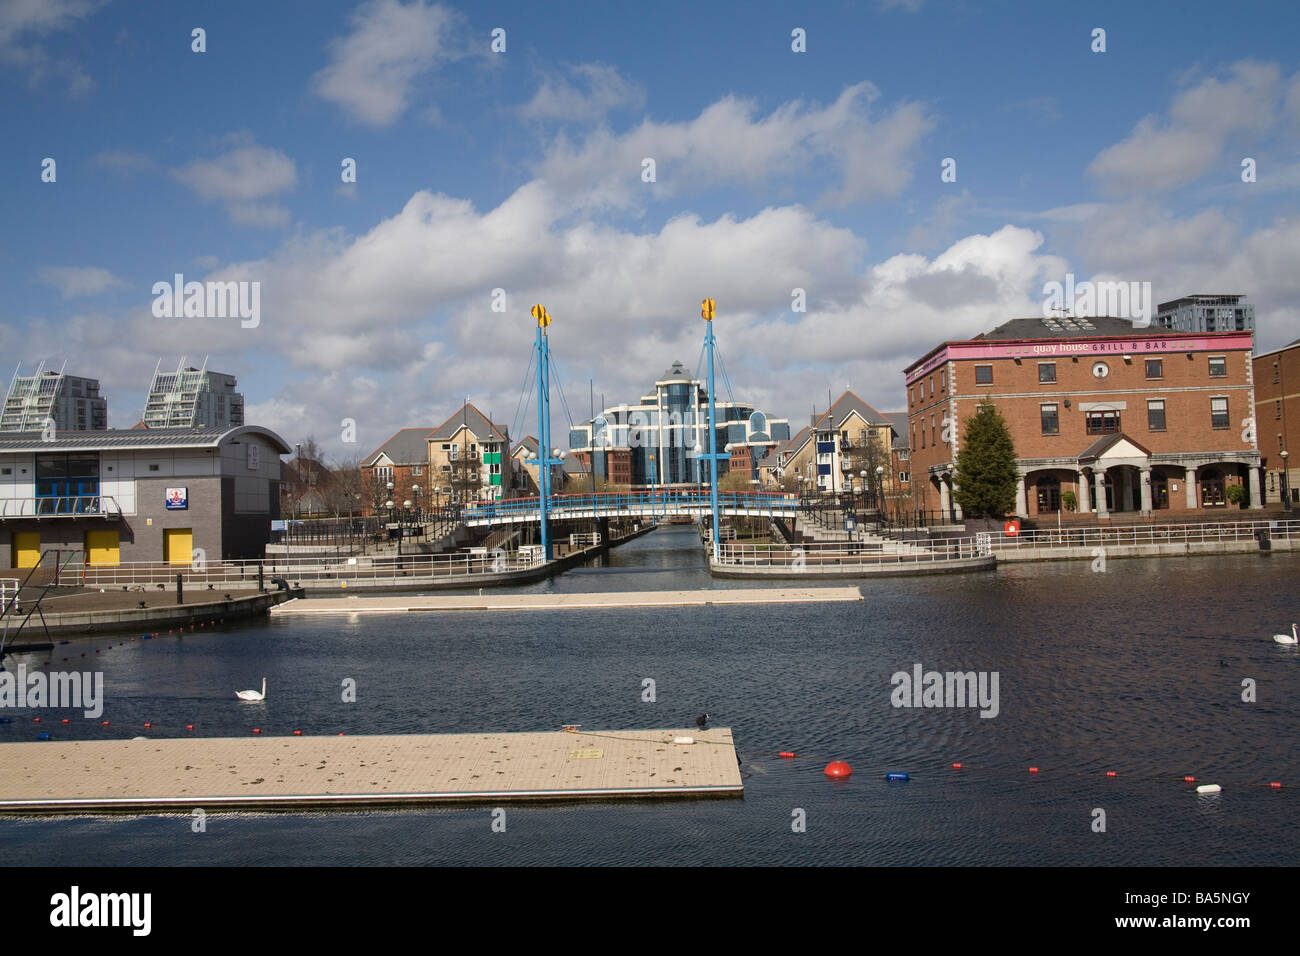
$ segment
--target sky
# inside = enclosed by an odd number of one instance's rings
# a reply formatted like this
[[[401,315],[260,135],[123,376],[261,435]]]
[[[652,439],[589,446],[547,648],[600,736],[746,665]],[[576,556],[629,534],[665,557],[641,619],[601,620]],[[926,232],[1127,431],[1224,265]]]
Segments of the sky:
[[[904,407],[904,368],[944,340],[970,337],[1012,318],[1042,314],[1047,282],[1149,281],[1156,302],[1192,293],[1245,293],[1257,308],[1257,350],[1273,349],[1300,336],[1300,6],[1292,3],[1044,3],[871,0],[855,3],[435,3],[428,0],[226,0],[0,0],[0,372],[45,363],[100,380],[113,428],[137,422],[156,365],[201,364],[238,377],[249,420],[296,442],[313,436],[333,461],[367,455],[399,428],[440,424],[467,398],[521,435],[536,431],[536,411],[519,412],[536,326],[529,307],[544,303],[559,381],[575,418],[589,418],[591,402],[635,402],[674,360],[696,369],[704,336],[700,299],[716,299],[715,330],[734,396],[799,426],[847,386],[883,412]],[[154,289],[179,274],[187,281],[257,283],[258,317],[166,314]],[[567,416],[557,400],[553,434],[566,434]]]

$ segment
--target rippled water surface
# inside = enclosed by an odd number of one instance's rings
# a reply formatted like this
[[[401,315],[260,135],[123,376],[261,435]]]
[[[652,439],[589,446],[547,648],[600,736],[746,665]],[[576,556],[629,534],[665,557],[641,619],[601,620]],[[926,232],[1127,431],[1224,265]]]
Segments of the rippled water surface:
[[[181,735],[187,722],[205,736],[339,732],[354,734],[549,730],[571,722],[592,730],[689,726],[702,709],[733,730],[745,773],[745,799],[510,807],[506,833],[492,833],[488,807],[334,813],[211,815],[203,835],[178,816],[0,820],[0,856],[7,864],[608,864],[1294,864],[1300,860],[1299,789],[1300,652],[1269,639],[1300,617],[1300,554],[1109,562],[1106,573],[1091,573],[1089,562],[1004,566],[992,573],[861,581],[862,603],[737,607],[399,615],[365,619],[281,619],[253,626],[215,628],[107,649],[108,638],[72,642],[54,655],[103,668],[110,728],[67,713],[44,711],[43,726],[62,739]],[[756,586],[749,582],[711,581],[694,530],[667,527],[615,550],[608,569],[583,569],[525,589],[567,591]],[[984,720],[976,709],[904,709],[891,706],[891,675],[919,663],[926,669],[998,672],[999,713]],[[29,712],[6,711],[0,743],[35,739]],[[240,704],[232,691],[258,685],[265,674],[271,689],[264,705]],[[829,759],[846,759],[855,770],[848,781],[830,782],[821,772]],[[1180,780],[1187,773],[1225,787],[1218,796],[1198,796]],[[357,680],[358,703],[339,701],[344,677]],[[656,681],[657,703],[640,700],[645,677]],[[791,832],[793,809],[806,811],[807,832]],[[1106,833],[1092,832],[1095,807],[1106,811]],[[1243,679],[1255,681],[1257,702],[1242,702]],[[886,783],[888,770],[908,771],[910,783]],[[775,756],[782,749],[807,754],[791,762]]]

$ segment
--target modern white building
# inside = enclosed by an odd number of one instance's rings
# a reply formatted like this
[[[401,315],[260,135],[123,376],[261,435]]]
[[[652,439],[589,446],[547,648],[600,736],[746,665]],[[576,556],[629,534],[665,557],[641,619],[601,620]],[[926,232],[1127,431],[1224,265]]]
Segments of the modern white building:
[[[1159,304],[1153,325],[1178,332],[1199,333],[1237,331],[1255,331],[1255,314],[1254,305],[1244,301],[1247,296],[1239,294],[1196,294]]]
[[[56,431],[73,430],[101,430],[107,428],[107,400],[99,395],[100,384],[98,380],[65,374],[63,367],[59,371],[47,370],[42,362],[33,375],[21,376],[21,366],[15,371],[0,416],[0,433],[30,430],[43,431],[50,422]]]
[[[150,386],[142,421],[149,429],[178,427],[191,428],[207,427],[216,428],[235,427],[244,425],[244,396],[236,390],[236,378],[232,375],[206,370],[206,362],[202,368],[186,367],[182,356],[175,371],[163,372],[157,367]]]

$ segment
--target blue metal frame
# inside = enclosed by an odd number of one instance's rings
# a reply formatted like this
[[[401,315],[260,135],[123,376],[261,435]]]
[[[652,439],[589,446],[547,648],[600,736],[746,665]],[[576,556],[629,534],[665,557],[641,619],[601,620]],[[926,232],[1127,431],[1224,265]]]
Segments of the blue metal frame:
[[[706,333],[705,342],[708,368],[707,379],[709,422],[709,451],[697,457],[710,461],[710,497],[712,518],[713,556],[716,560],[720,553],[720,515],[717,486],[718,472],[718,461],[731,458],[728,452],[718,453],[716,447],[716,422],[714,358],[715,337],[713,332],[712,319],[706,318]]]
[[[655,492],[616,493],[596,494],[587,493],[552,495],[540,503],[537,497],[503,499],[491,502],[476,502],[465,505],[461,515],[464,521],[494,520],[512,517],[535,519],[544,513],[547,517],[577,512],[592,512],[604,517],[643,513],[688,515],[701,513],[706,509],[764,511],[770,516],[796,514],[799,507],[798,495],[781,492],[728,492],[662,489]]]

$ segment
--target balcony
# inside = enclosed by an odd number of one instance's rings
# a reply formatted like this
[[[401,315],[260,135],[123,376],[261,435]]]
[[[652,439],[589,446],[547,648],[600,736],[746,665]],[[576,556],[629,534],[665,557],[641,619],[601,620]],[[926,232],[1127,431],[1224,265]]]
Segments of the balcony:
[[[0,498],[0,521],[25,519],[68,518],[74,519],[92,517],[120,518],[123,514],[121,508],[112,496],[93,495],[93,496],[21,498]]]

